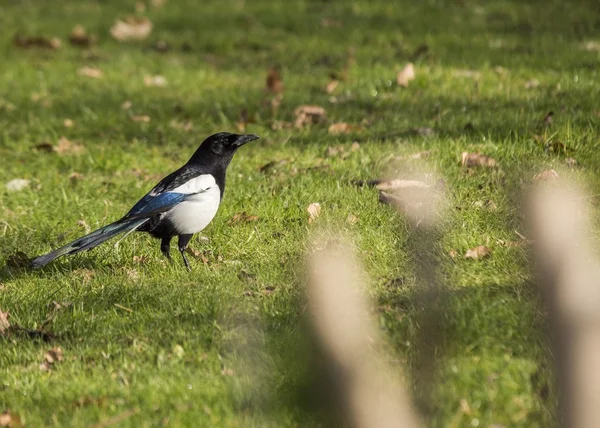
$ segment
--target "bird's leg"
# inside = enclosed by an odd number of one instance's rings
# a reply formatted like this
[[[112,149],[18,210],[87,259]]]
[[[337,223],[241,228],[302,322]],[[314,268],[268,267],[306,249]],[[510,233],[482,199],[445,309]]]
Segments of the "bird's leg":
[[[189,243],[189,242],[193,236],[193,234],[182,234],[184,235],[179,235],[178,243],[178,247],[181,254],[186,267],[191,272],[191,268],[185,254],[185,251]]]
[[[173,237],[163,237],[161,243],[161,251],[168,260],[171,261],[170,248],[170,242],[172,238]]]

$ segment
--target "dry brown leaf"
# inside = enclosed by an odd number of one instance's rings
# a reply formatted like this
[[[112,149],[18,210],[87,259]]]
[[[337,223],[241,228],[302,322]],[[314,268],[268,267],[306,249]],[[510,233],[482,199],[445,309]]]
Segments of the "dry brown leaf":
[[[135,255],[134,257],[133,255],[133,262],[136,263],[141,264],[145,264],[149,259],[150,258],[146,255],[143,255],[139,256]]]
[[[487,167],[495,167],[497,164],[496,160],[488,156],[482,154],[478,152],[471,153],[467,152],[463,152],[461,156],[461,165],[468,167],[478,166]]]
[[[416,76],[415,73],[414,66],[412,63],[408,63],[397,75],[397,84],[402,87],[408,87],[410,81],[414,80]]]
[[[594,52],[600,52],[600,42],[596,41],[586,41],[583,45],[583,49],[587,51]]]
[[[68,119],[64,119],[63,124],[66,128],[70,128],[74,126],[74,121],[70,119],[66,118]]]
[[[467,250],[464,256],[464,258],[476,259],[480,259],[488,257],[491,255],[491,250],[487,247],[482,245]]]
[[[14,192],[19,191],[24,189],[30,185],[30,180],[24,179],[11,179],[6,185],[6,189],[10,192]]]
[[[78,226],[79,226],[83,228],[86,234],[90,233],[91,231],[91,227],[82,219],[81,219],[77,221]]]
[[[69,179],[70,179],[72,183],[74,183],[78,181],[83,179],[84,177],[81,173],[75,172],[74,172],[70,174]]]
[[[284,84],[280,74],[280,69],[276,66],[271,66],[268,71],[266,81],[266,87],[269,92],[275,95],[281,94],[284,89]]]
[[[339,123],[334,123],[328,127],[328,133],[331,135],[336,135],[347,134],[353,131],[353,126],[349,125],[348,123],[342,122],[337,122]]]
[[[83,268],[78,268],[80,269],[76,269],[73,273],[77,276],[82,279],[84,283],[90,282],[89,281],[93,278],[94,278],[96,274],[95,271],[93,271],[89,269]]]
[[[140,277],[139,272],[135,269],[129,268],[125,270],[128,277],[131,281],[138,281]]]
[[[193,128],[193,124],[190,120],[180,121],[176,119],[174,119],[170,121],[170,126],[175,129],[177,129],[188,132],[192,130]]]
[[[534,181],[549,181],[558,179],[559,177],[558,173],[553,169],[548,169],[550,170],[545,170],[540,173],[536,174],[533,178]]]
[[[77,24],[73,29],[69,36],[69,41],[72,45],[84,47],[89,47],[95,44],[96,40],[94,36],[87,34],[83,26]]]
[[[148,115],[134,115],[129,118],[135,122],[149,123],[151,119],[150,118]]]
[[[329,94],[333,93],[338,86],[340,82],[339,81],[334,79],[335,80],[331,80],[327,85],[325,91]]]
[[[307,210],[309,214],[309,223],[313,223],[319,216],[321,212],[321,207],[320,203],[311,203],[307,208]]]
[[[16,34],[13,41],[15,45],[20,48],[29,48],[33,47],[44,48],[54,50],[60,49],[62,45],[61,41],[58,37],[53,37],[49,39],[45,37],[31,37],[23,36]]]
[[[539,80],[535,79],[531,79],[527,81],[526,81],[524,85],[524,86],[526,89],[530,89],[538,87],[540,84]]]
[[[18,414],[10,412],[9,410],[4,410],[0,415],[0,427],[17,428],[22,427],[22,422]]]
[[[152,23],[148,18],[142,17],[140,18],[131,16],[123,20],[117,20],[110,30],[111,35],[116,39],[120,41],[133,40],[144,40],[149,36],[152,30]]]
[[[90,78],[99,79],[104,77],[104,73],[99,69],[91,67],[85,66],[78,70],[78,74],[82,76],[88,77]]]
[[[352,225],[356,224],[359,220],[359,218],[351,213],[349,213],[346,219],[346,222],[351,225]]]
[[[326,113],[324,108],[320,106],[312,105],[302,105],[297,108],[294,112],[296,119],[294,125],[297,128],[302,128],[306,126],[321,122],[326,118]]]
[[[84,147],[81,145],[72,142],[62,135],[59,140],[57,145],[53,147],[54,151],[60,155],[73,154],[79,154],[84,151]]]
[[[459,255],[457,251],[453,249],[454,250],[450,250],[449,255],[450,257],[454,259],[455,258],[459,256],[457,255]]]
[[[128,100],[127,100],[122,103],[121,108],[124,110],[129,110],[132,106],[132,102]]]
[[[8,320],[9,316],[9,312],[3,312],[0,308],[0,334],[4,334],[9,328],[10,327],[10,323]]]
[[[547,126],[551,125],[553,120],[554,113],[555,112],[551,111],[547,113],[543,120],[543,124]]]
[[[245,211],[240,213],[236,213],[227,223],[229,225],[234,225],[232,224],[251,222],[258,221],[259,217],[255,215],[248,215]]]
[[[43,361],[39,366],[40,370],[44,371],[48,371],[52,368],[55,363],[63,361],[63,352],[61,347],[52,347],[49,351],[45,353]]]
[[[379,190],[387,191],[389,190],[412,189],[427,189],[431,187],[430,185],[424,182],[416,180],[411,180],[393,179],[391,180],[376,180],[375,187]]]
[[[62,310],[72,306],[72,303],[70,302],[60,302],[54,301],[47,306],[49,306],[56,311]]]
[[[159,75],[154,75],[156,76],[145,76],[144,79],[144,84],[148,87],[164,87],[167,85],[167,81],[164,77]]]

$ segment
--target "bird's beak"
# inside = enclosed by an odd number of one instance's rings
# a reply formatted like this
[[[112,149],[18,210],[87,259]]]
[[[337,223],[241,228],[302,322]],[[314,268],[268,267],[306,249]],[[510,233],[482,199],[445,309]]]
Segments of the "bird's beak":
[[[244,135],[240,135],[238,139],[236,140],[235,144],[238,148],[239,147],[247,143],[260,138],[256,135],[252,134],[248,134]]]

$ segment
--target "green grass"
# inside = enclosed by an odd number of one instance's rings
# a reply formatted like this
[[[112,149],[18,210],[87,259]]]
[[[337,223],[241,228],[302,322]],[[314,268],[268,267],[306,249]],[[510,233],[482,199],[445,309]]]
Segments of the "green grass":
[[[405,364],[411,389],[419,396],[420,323],[424,313],[416,296],[418,262],[426,251],[441,255],[442,296],[434,303],[440,318],[437,334],[435,385],[424,409],[430,426],[551,426],[556,416],[556,394],[545,332],[545,315],[539,306],[527,248],[501,246],[497,240],[518,241],[515,230],[521,231],[518,190],[539,170],[562,167],[569,156],[578,161],[574,174],[588,181],[592,193],[600,193],[600,153],[597,145],[600,53],[582,48],[587,41],[599,42],[600,12],[593,2],[536,1],[299,1],[170,1],[162,8],[147,7],[155,29],[146,41],[119,43],[108,32],[115,19],[134,13],[133,5],[115,1],[29,1],[0,3],[0,259],[6,260],[18,250],[35,256],[84,233],[79,220],[94,228],[118,218],[161,177],[184,163],[205,136],[217,131],[234,130],[242,113],[252,119],[245,130],[263,138],[241,149],[230,166],[226,196],[215,221],[201,234],[210,241],[193,240],[192,247],[207,254],[208,265],[196,260],[192,274],[162,259],[158,242],[144,235],[130,235],[116,250],[109,244],[75,258],[63,259],[38,272],[4,266],[0,272],[0,307],[15,325],[52,334],[51,338],[35,337],[21,330],[0,338],[0,407],[19,414],[29,426],[84,426],[120,417],[122,425],[307,426],[323,424],[324,405],[310,392],[313,380],[303,300],[303,257],[311,229],[328,224],[352,236],[368,271],[382,329],[398,361]],[[382,177],[390,170],[390,155],[405,155],[431,149],[429,164],[446,181],[451,209],[431,247],[389,207],[380,204],[375,190],[351,186],[350,180]],[[275,120],[292,121],[295,107],[313,103],[327,108],[327,122],[304,129],[271,129]],[[267,68],[279,64],[286,87],[282,103],[276,114],[264,101]],[[11,41],[16,33],[61,37],[64,46],[58,51],[16,48]],[[500,168],[464,170],[459,162],[462,151],[479,151],[497,159]],[[69,45],[66,38],[77,23],[98,36],[99,42],[90,52]],[[34,149],[42,143],[56,144],[61,135],[85,147],[83,152],[60,155]],[[494,254],[486,260],[472,261],[448,256],[487,242]],[[53,346],[62,346],[65,358],[48,372],[38,369],[45,352]],[[417,76],[407,89],[396,86],[395,75],[408,60],[415,63]],[[340,121],[361,126],[355,134],[336,137],[327,134],[328,124]],[[361,148],[344,159],[325,156],[327,146],[342,144],[347,149],[356,140]],[[332,75],[347,68],[347,77],[330,96],[324,90]],[[7,193],[5,183],[17,177],[32,180],[29,189]],[[308,224],[307,205],[319,201],[324,209],[315,226]],[[256,222],[227,225],[228,220],[242,210],[259,217]],[[158,74],[168,79],[166,88],[145,87],[143,77]],[[102,69],[103,79],[82,78],[77,71],[85,65]],[[150,49],[157,40],[166,40],[173,49],[163,54]],[[172,120],[193,122],[191,132],[170,126]],[[433,135],[425,138],[408,131],[421,127],[432,128]],[[281,159],[289,162],[262,173],[260,166]],[[132,122],[130,115],[149,115],[150,123]],[[71,306],[54,312],[52,302],[71,302]],[[494,211],[476,203],[488,199],[498,206]],[[542,118],[553,110],[553,124],[544,127]],[[478,71],[480,78],[465,77],[461,70]],[[353,226],[344,221],[350,213],[360,218]],[[470,413],[461,412],[461,399],[469,403]],[[69,177],[74,171],[84,176],[74,182]],[[128,112],[120,107],[126,100],[133,104]],[[73,119],[74,127],[65,128],[63,120]],[[399,173],[411,178],[413,166]],[[534,78],[539,86],[524,88]]]

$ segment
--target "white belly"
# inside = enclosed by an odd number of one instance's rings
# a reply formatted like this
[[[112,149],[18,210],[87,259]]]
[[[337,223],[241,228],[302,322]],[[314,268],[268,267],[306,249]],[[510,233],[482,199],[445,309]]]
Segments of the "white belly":
[[[204,229],[212,220],[217,213],[220,202],[220,192],[218,186],[214,186],[203,192],[192,196],[185,201],[179,204],[165,214],[165,218],[169,220],[173,225],[178,234],[191,234],[196,233]]]

